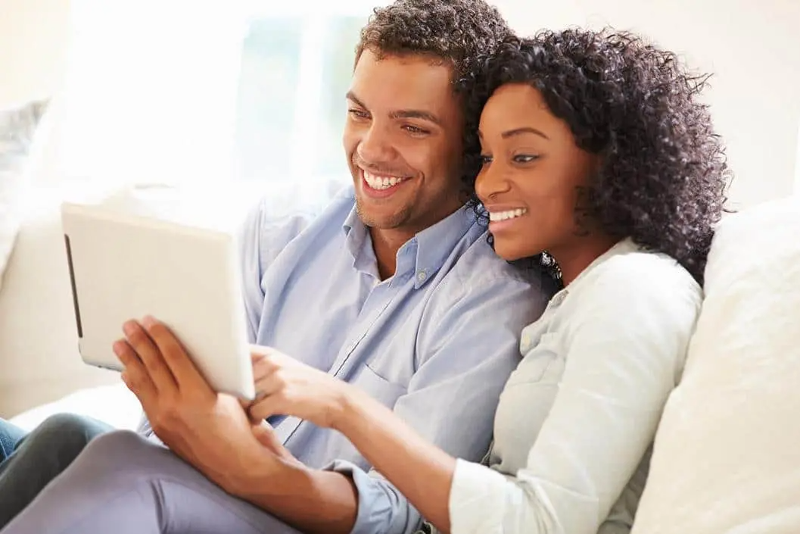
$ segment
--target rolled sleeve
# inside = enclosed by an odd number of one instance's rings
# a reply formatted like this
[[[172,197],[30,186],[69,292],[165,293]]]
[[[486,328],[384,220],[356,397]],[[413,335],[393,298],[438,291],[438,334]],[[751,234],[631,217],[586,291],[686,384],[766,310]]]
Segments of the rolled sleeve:
[[[358,494],[358,510],[355,524],[351,534],[374,534],[392,532],[414,532],[421,519],[414,509],[410,507],[405,498],[393,485],[374,471],[368,473],[352,463],[340,460],[336,460],[327,469],[344,474],[353,480]]]

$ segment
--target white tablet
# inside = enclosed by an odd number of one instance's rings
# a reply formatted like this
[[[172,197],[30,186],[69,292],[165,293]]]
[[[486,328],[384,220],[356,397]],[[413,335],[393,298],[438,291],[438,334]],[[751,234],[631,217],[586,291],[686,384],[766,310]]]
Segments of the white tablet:
[[[87,364],[119,371],[123,369],[112,349],[113,342],[123,337],[122,326],[125,321],[151,315],[163,322],[173,331],[186,348],[198,368],[215,390],[249,399],[254,399],[254,383],[247,334],[236,239],[234,233],[183,225],[158,219],[116,212],[100,206],[63,203],[61,212],[68,259],[81,357]]]

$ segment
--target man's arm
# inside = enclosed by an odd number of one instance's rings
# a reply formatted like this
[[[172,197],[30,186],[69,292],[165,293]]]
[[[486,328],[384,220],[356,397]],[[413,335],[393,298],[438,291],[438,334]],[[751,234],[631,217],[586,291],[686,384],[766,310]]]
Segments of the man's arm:
[[[508,376],[519,362],[518,337],[521,329],[540,315],[547,298],[539,288],[498,272],[496,277],[473,277],[470,285],[459,289],[458,293],[432,304],[418,340],[419,367],[409,385],[407,393],[398,399],[393,411],[429,442],[454,457],[477,461],[484,455],[491,437],[494,414],[499,395]],[[274,471],[265,471],[262,476],[256,468],[230,488],[233,493],[269,511],[289,523],[309,532],[412,533],[419,525],[420,515],[394,486],[376,473],[368,474],[347,462],[334,462],[328,470],[318,471],[294,467],[275,477]]]

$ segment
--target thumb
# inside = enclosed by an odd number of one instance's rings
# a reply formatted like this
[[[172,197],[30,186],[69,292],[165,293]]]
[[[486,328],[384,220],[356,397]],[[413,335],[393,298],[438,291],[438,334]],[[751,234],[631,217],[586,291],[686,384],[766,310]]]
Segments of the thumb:
[[[297,461],[279,440],[271,426],[266,422],[265,422],[252,425],[252,430],[253,434],[262,446],[283,460],[287,460],[297,462]]]

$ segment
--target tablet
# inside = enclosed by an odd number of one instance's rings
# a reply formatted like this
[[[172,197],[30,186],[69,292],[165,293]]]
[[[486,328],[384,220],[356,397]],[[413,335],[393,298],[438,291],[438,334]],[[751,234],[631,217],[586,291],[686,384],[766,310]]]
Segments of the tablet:
[[[151,315],[164,323],[176,334],[200,371],[215,390],[248,399],[254,399],[254,383],[247,334],[236,239],[233,233],[115,211],[103,206],[63,203],[61,209],[81,358],[89,365],[120,371],[122,367],[112,348],[114,342],[123,337],[122,326],[125,321]]]

